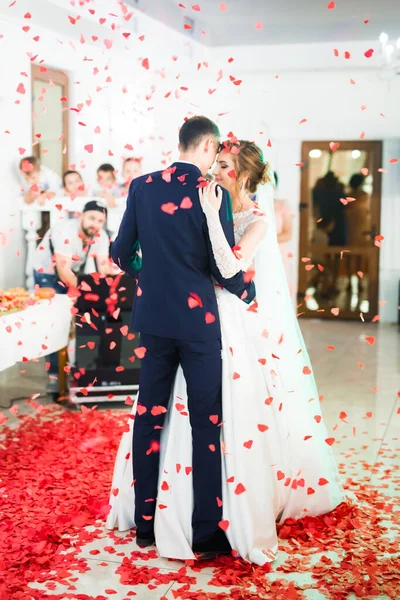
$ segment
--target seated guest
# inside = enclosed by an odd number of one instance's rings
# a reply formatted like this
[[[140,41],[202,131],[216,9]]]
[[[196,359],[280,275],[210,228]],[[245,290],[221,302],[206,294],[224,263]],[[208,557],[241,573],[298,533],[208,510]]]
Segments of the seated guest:
[[[81,175],[80,173],[74,170],[67,170],[63,175],[63,182],[64,194],[69,196],[73,199],[76,197],[87,196],[87,191]]]
[[[68,293],[72,296],[76,296],[76,290],[78,283],[78,275],[88,272],[96,271],[104,274],[114,273],[110,265],[109,252],[109,239],[105,231],[107,212],[106,206],[97,200],[87,202],[80,217],[61,221],[48,231],[37,248],[34,260],[34,276],[35,286],[52,288],[58,293]],[[58,373],[58,353],[49,355],[50,365],[48,391],[55,394],[58,390],[58,380],[54,378]]]
[[[126,195],[129,190],[129,186],[132,181],[133,180],[142,175],[142,158],[130,157],[124,160],[122,170],[122,177],[123,181],[120,185],[121,193],[122,195]]]
[[[23,194],[25,203],[30,204],[36,201],[43,206],[46,199],[50,199],[57,195],[61,190],[61,180],[59,176],[50,169],[40,164],[39,160],[34,156],[29,156],[21,159],[19,166],[21,177],[21,190]]]
[[[119,206],[118,199],[120,196],[120,191],[117,184],[115,169],[110,163],[101,164],[97,171],[97,183],[98,185],[94,190],[92,195],[97,196],[105,200],[108,208],[115,208]]]

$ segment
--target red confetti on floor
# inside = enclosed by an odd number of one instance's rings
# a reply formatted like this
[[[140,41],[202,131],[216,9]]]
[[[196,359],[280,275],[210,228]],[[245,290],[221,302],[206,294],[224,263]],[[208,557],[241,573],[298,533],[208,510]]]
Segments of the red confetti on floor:
[[[108,509],[108,498],[114,459],[121,434],[126,422],[126,413],[119,411],[99,411],[71,412],[52,405],[35,417],[21,417],[20,427],[14,430],[4,429],[5,435],[0,447],[1,482],[0,531],[0,599],[35,600],[70,598],[82,600],[105,600],[116,593],[111,586],[105,586],[104,595],[93,597],[78,592],[79,574],[91,570],[87,560],[80,555],[83,547],[97,539],[104,538],[104,519]],[[265,567],[258,567],[230,557],[224,557],[210,563],[182,563],[182,569],[169,572],[151,564],[159,558],[155,550],[140,552],[132,542],[132,532],[121,538],[109,531],[105,551],[114,554],[123,546],[130,551],[115,568],[121,584],[127,586],[127,597],[133,596],[132,586],[145,583],[150,590],[157,590],[158,586],[174,582],[173,598],[205,600],[253,600],[257,598],[273,598],[277,600],[292,600],[309,597],[307,590],[316,589],[323,597],[334,600],[346,600],[350,595],[365,600],[377,597],[400,598],[399,554],[400,550],[400,518],[399,503],[385,492],[389,481],[396,491],[400,488],[399,467],[389,467],[396,454],[394,450],[380,450],[380,464],[370,465],[361,461],[357,480],[348,466],[347,486],[357,497],[358,504],[342,504],[331,514],[316,518],[305,518],[300,521],[288,520],[279,528],[281,560]],[[196,590],[196,574],[211,566],[214,570],[209,583],[215,587],[215,593]],[[312,583],[291,580],[288,574],[311,573]],[[51,593],[61,585],[66,590],[61,594]],[[29,585],[40,584],[49,592],[33,588]],[[375,487],[371,483],[371,475],[379,479]],[[149,565],[135,564],[137,560],[147,561]]]

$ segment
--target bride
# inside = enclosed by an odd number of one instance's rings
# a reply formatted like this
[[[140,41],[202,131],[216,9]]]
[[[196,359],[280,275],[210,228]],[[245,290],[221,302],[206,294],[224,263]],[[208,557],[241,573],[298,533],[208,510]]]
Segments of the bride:
[[[278,545],[276,525],[286,519],[323,514],[332,510],[345,499],[331,446],[334,440],[328,436],[321,414],[320,403],[310,362],[292,305],[276,236],[272,191],[268,165],[264,163],[261,150],[253,143],[230,138],[222,147],[213,173],[217,182],[231,193],[236,246],[232,251],[223,233],[218,214],[223,197],[215,183],[199,190],[199,197],[206,217],[215,260],[223,276],[229,278],[240,270],[254,271],[258,301],[249,306],[224,289],[216,288],[221,325],[223,374],[221,435],[223,488],[222,498],[215,499],[223,508],[223,518],[219,525],[226,534],[234,555],[260,565],[275,559]],[[177,559],[193,559],[191,521],[194,501],[192,486],[192,440],[187,405],[186,383],[182,371],[179,367],[161,437],[159,482],[155,520],[156,545],[161,556]],[[134,526],[134,495],[131,453],[136,402],[129,420],[129,431],[122,435],[114,470],[107,527],[124,531]],[[250,197],[257,193],[257,205]]]

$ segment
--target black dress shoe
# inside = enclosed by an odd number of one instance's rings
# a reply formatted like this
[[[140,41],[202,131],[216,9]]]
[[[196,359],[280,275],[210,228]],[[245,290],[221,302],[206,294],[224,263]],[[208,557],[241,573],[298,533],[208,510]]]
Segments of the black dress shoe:
[[[218,555],[230,555],[232,551],[230,544],[223,531],[220,529],[210,536],[199,542],[194,543],[192,548],[194,553],[200,555],[200,559],[210,559],[214,558]]]
[[[144,548],[152,545],[155,544],[155,539],[154,532],[144,532],[137,528],[136,533],[136,541],[137,545],[141,548]]]

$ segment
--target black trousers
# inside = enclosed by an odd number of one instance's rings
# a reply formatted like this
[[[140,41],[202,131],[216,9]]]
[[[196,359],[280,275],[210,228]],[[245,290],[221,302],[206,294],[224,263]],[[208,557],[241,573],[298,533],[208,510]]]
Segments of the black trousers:
[[[141,334],[141,343],[146,349],[146,354],[142,360],[139,393],[139,404],[147,410],[142,409],[136,413],[133,440],[133,470],[135,481],[135,523],[143,532],[149,532],[153,529],[156,504],[159,468],[159,446],[161,430],[164,422],[165,414],[155,407],[168,407],[177,368],[181,363],[187,384],[189,417],[192,429],[194,510],[192,520],[194,542],[199,542],[218,530],[218,524],[222,517],[222,508],[217,506],[217,498],[222,498],[222,485],[220,439],[220,425],[222,418],[222,401],[221,394],[222,374],[221,339],[204,342],[193,342]],[[211,415],[219,417],[217,422],[215,418],[210,420]]]

